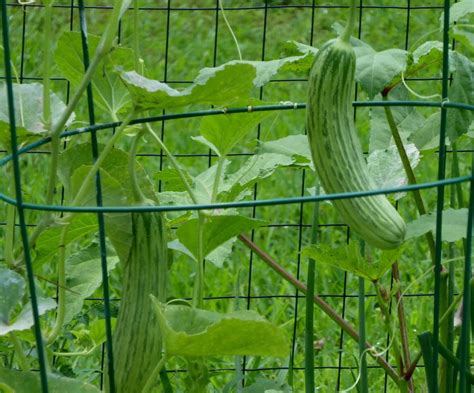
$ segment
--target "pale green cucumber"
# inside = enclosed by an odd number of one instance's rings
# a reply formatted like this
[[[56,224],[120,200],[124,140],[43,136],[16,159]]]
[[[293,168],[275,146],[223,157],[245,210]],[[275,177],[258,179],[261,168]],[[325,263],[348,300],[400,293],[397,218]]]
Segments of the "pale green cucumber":
[[[166,300],[167,246],[166,228],[160,213],[132,213],[133,240],[128,260],[123,265],[122,291],[120,307],[113,339],[114,369],[116,393],[140,393],[162,356],[162,336],[150,296],[150,293],[163,302]]]
[[[323,187],[326,193],[342,193],[368,191],[376,189],[376,185],[369,174],[356,131],[353,118],[352,103],[355,68],[355,53],[347,38],[339,38],[327,42],[316,55],[309,77],[309,90],[306,117],[306,125],[313,161]],[[344,199],[332,201],[337,210],[350,228],[369,244],[382,249],[390,249],[398,247],[404,240],[406,228],[405,222],[384,195],[377,195],[360,198]]]

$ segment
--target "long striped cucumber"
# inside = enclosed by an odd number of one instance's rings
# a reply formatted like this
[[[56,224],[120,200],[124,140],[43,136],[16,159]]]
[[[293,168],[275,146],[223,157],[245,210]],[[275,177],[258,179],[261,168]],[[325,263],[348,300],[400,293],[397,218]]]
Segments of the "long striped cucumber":
[[[350,20],[341,36],[324,44],[315,57],[309,77],[309,88],[306,117],[306,125],[312,157],[322,185],[326,193],[342,193],[366,191],[376,189],[375,183],[369,174],[354,123],[351,103],[355,71],[355,53],[349,41],[350,33],[355,21],[355,1],[353,0]],[[406,228],[405,222],[384,195],[376,195],[360,198],[335,200],[334,205],[344,220],[360,237],[373,246],[383,249],[397,248],[404,240]]]
[[[161,358],[162,354],[162,337],[157,318],[151,301],[150,293],[162,301],[166,301],[167,247],[166,228],[160,213],[133,213],[131,218],[133,238],[129,256],[123,265],[122,293],[120,307],[113,339],[115,387],[117,393],[134,393],[141,392],[149,377]]]

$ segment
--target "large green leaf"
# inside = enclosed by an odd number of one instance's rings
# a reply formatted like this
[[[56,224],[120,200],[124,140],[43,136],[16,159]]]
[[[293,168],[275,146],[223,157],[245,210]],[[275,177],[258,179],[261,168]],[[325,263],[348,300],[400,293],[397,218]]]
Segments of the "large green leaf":
[[[25,282],[22,276],[15,272],[6,268],[0,267],[0,323],[8,324],[10,320],[10,316],[24,295],[25,286]]]
[[[66,311],[64,324],[68,323],[75,315],[81,311],[84,299],[93,294],[96,289],[102,284],[102,275],[100,251],[99,245],[94,241],[86,248],[84,248],[69,257],[66,262],[66,287],[67,287],[65,303],[66,303]],[[119,260],[112,250],[108,248],[107,253],[107,268],[109,272],[115,267]]]
[[[474,3],[470,0],[463,0],[451,5],[450,11],[450,19],[451,33],[453,37],[464,45],[474,51]],[[441,27],[444,22],[444,14],[440,18]]]
[[[15,111],[15,118],[17,129],[17,137],[20,144],[28,141],[34,137],[38,138],[43,136],[50,130],[46,129],[43,120],[43,86],[39,83],[32,83],[30,84],[13,84],[14,103]],[[0,143],[5,149],[10,150],[11,148],[10,123],[6,87],[6,84],[2,84],[0,88]],[[57,95],[51,92],[50,94],[51,104],[52,123],[58,120],[66,106]],[[76,116],[72,114],[65,126],[69,126]]]
[[[102,70],[98,69],[92,79],[92,85],[94,89],[94,99],[96,104],[104,111],[115,116],[129,106],[131,101],[128,91],[121,81],[118,73],[113,72],[113,66],[119,66],[129,70],[133,69],[134,65],[133,61],[134,57],[133,51],[129,48],[117,47],[104,59]],[[78,86],[84,75],[84,69],[82,45],[81,37],[79,32],[63,32],[58,41],[55,56],[55,60],[58,67],[62,74],[71,82],[74,87]],[[100,40],[100,36],[88,35],[89,50],[91,54],[95,52]]]
[[[379,93],[383,91],[384,87],[390,84],[395,77],[405,71],[410,59],[408,51],[398,49],[389,49],[379,52],[369,47],[355,48],[357,56],[356,69],[356,79],[368,94],[370,100],[372,99]]]
[[[453,242],[466,237],[468,216],[468,209],[464,208],[460,209],[448,209],[443,211],[442,234],[442,240],[449,242]],[[428,232],[436,230],[436,211],[419,217],[415,220],[407,224],[407,232],[406,239],[416,238],[422,236]]]
[[[196,357],[244,355],[283,357],[287,355],[288,347],[288,340],[284,333],[278,328],[253,311],[241,311],[225,314],[177,305],[171,305],[165,306],[153,299],[159,319],[167,353],[171,356]]]
[[[17,371],[0,367],[0,391],[6,385],[14,393],[41,393],[41,384],[39,372],[21,371]],[[67,378],[56,374],[48,373],[48,388],[50,393],[100,393],[99,389],[89,384],[76,379]],[[11,393],[7,389],[6,393]]]
[[[253,87],[256,76],[256,68],[249,64],[238,64],[228,64],[215,68],[206,68],[201,71],[191,86],[181,90],[177,90],[164,83],[146,78],[133,71],[122,73],[122,78],[129,90],[137,108],[142,110],[153,109],[167,109],[187,106],[193,104],[229,105],[235,102],[241,102],[248,98]]]
[[[313,259],[318,263],[328,264],[329,265],[357,275],[358,276],[373,281],[379,280],[398,258],[402,251],[401,247],[395,250],[385,251],[379,251],[378,254],[377,262],[369,262],[365,257],[361,255],[359,248],[354,242],[347,245],[340,246],[336,248],[326,244],[313,245],[306,247],[302,250],[302,255],[306,256]]]
[[[203,258],[208,255],[220,245],[240,234],[257,228],[263,225],[263,221],[237,215],[206,216],[203,228]],[[198,234],[199,218],[193,218],[185,223],[177,229],[176,234],[179,240],[190,252],[198,261],[199,249],[199,238]]]

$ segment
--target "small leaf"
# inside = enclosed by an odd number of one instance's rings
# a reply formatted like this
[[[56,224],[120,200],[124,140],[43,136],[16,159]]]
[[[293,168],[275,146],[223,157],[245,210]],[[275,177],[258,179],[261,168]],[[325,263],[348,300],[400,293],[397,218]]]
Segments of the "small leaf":
[[[264,224],[263,221],[236,215],[216,215],[206,217],[203,230],[203,257],[207,256],[220,245],[240,234],[257,228]],[[199,249],[199,238],[198,234],[199,218],[193,218],[185,223],[177,229],[176,233],[179,240],[194,256],[198,261]]]
[[[0,267],[0,322],[7,324],[9,323],[11,314],[20,302],[24,294],[25,286],[25,282],[22,276],[15,272],[6,268]]]
[[[45,127],[43,120],[43,86],[39,83],[32,83],[30,84],[13,84],[14,103],[18,142],[21,143],[26,142],[33,137],[42,137],[50,130]],[[1,84],[0,89],[0,144],[9,151],[11,149],[10,122],[7,95],[6,88],[6,84]],[[52,122],[57,121],[66,107],[59,97],[55,93],[50,93]],[[75,117],[73,113],[66,124],[66,127],[71,124]]]
[[[466,237],[468,216],[468,209],[463,208],[461,209],[449,209],[443,210],[442,235],[442,241],[453,242]],[[416,238],[422,236],[431,230],[434,233],[436,229],[436,211],[419,217],[415,220],[407,224],[407,232],[406,239]]]
[[[288,347],[288,340],[281,330],[253,311],[241,311],[225,314],[177,305],[164,306],[153,298],[163,334],[167,353],[172,356],[195,357],[245,355],[283,357],[287,355]]]
[[[21,371],[17,371],[0,367],[0,382],[1,380],[0,389],[3,383],[16,393],[35,393],[41,391],[41,384],[39,372]],[[89,384],[76,379],[67,378],[56,374],[49,373],[47,376],[48,380],[49,393],[60,393],[64,392],[71,393],[100,393],[99,389]]]
[[[408,139],[416,145],[419,150],[431,150],[439,147],[440,120],[440,111],[434,113],[427,118],[422,126],[415,132],[410,135]],[[448,139],[447,144],[450,143]]]

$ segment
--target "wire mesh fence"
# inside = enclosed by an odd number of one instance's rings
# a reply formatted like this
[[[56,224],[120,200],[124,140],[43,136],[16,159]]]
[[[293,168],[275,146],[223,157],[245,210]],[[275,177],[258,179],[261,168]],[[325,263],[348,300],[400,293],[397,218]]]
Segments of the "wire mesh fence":
[[[283,327],[291,337],[286,358],[277,360],[258,357],[211,359],[209,369],[213,391],[223,391],[238,369],[248,385],[264,378],[287,380],[289,374],[295,391],[304,391],[305,295],[293,285],[283,281],[264,264],[265,254],[301,282],[306,282],[307,261],[300,253],[311,240],[313,205],[318,201],[322,215],[317,229],[322,243],[353,244],[353,234],[326,200],[407,191],[410,195],[396,203],[415,217],[411,193],[418,188],[433,211],[441,211],[460,183],[461,193],[469,201],[472,172],[470,143],[430,150],[432,161],[420,170],[427,183],[403,188],[389,187],[352,195],[312,195],[317,176],[309,167],[296,169],[294,164],[278,169],[278,175],[256,181],[244,201],[223,200],[210,203],[182,203],[171,200],[158,206],[108,208],[107,192],[111,186],[106,177],[97,180],[97,195],[82,207],[72,206],[65,189],[57,187],[50,204],[44,194],[51,151],[49,138],[3,150],[2,166],[11,165],[4,178],[2,229],[10,225],[7,205],[16,206],[16,238],[23,241],[25,267],[33,311],[36,291],[51,293],[55,267],[39,267],[35,260],[42,251],[28,245],[48,211],[58,212],[58,217],[75,211],[98,222],[95,263],[102,266],[102,291],[94,291],[55,345],[42,341],[39,311],[34,312],[34,330],[20,337],[31,352],[36,347],[32,369],[41,373],[42,391],[48,392],[47,367],[105,389],[105,376],[112,366],[112,322],[118,314],[123,266],[107,272],[111,262],[106,237],[113,214],[134,211],[168,211],[173,237],[187,211],[234,208],[247,217],[265,221],[233,245],[232,253],[218,263],[204,262],[204,308],[215,311],[255,310]],[[345,20],[348,4],[338,1],[273,1],[166,0],[139,2],[124,13],[117,30],[119,45],[140,51],[142,73],[176,89],[189,87],[203,67],[216,67],[239,57],[230,24],[244,59],[264,61],[278,59],[292,50],[291,40],[318,48],[339,29],[332,23]],[[377,51],[392,47],[407,51],[417,47],[429,38],[447,41],[438,23],[443,11],[449,9],[449,1],[361,1],[358,5],[358,38],[373,44]],[[1,115],[11,126],[11,140],[15,142],[13,83],[28,84],[43,82],[44,60],[42,30],[47,18],[47,7],[38,3],[20,4],[2,1],[3,50],[6,59],[0,71],[11,112]],[[260,151],[262,144],[291,135],[304,135],[307,74],[293,70],[273,76],[265,86],[254,88],[256,103],[251,112],[273,112],[275,117],[258,125],[254,132],[228,154],[234,172]],[[460,251],[441,246],[441,227],[438,221],[435,275],[426,260],[428,247],[422,240],[410,243],[411,264],[406,261],[401,276],[404,305],[410,329],[409,345],[416,346],[418,332],[433,330],[436,342],[438,332],[441,261],[463,257]],[[223,111],[205,106],[191,112],[159,108],[132,119],[131,124],[151,123],[179,164],[195,176],[219,162],[216,152],[190,138],[199,136],[201,118],[222,115]],[[316,308],[314,337],[316,382],[321,391],[338,391],[352,386],[360,371],[357,344],[324,313]],[[91,165],[124,120],[118,110],[112,118],[93,100],[91,89],[75,110],[78,121],[62,134],[59,150],[63,152],[73,143],[91,143]],[[57,1],[52,6],[52,45],[64,31],[81,31],[92,55],[94,34],[101,35],[114,7],[107,1]],[[315,293],[345,319],[357,325],[359,300],[357,276],[316,261]],[[359,85],[355,95],[354,116],[367,151],[371,142],[369,133],[377,119],[374,110],[387,106],[418,107],[427,118],[435,110],[444,114],[462,108],[472,111],[471,102],[409,101],[402,98],[391,104],[370,96]],[[170,159],[163,149],[148,141],[137,153],[137,161],[161,193],[182,191],[176,184]],[[380,356],[395,369],[392,335],[380,332],[380,299],[371,286],[366,295],[367,340],[383,352]],[[169,281],[169,299],[193,299],[194,266],[182,254],[174,253]],[[445,63],[441,76],[435,67],[405,79],[418,92],[442,91],[446,99],[447,87],[453,80]],[[74,88],[60,73],[61,52],[56,49],[50,80],[52,90],[67,104],[73,96]],[[394,391],[396,384],[379,364],[369,359],[368,377],[374,387],[371,391]],[[71,356],[87,347],[87,334],[97,328],[95,320],[100,322],[105,343],[90,356]],[[189,364],[179,359],[165,365],[171,384],[182,390],[182,375],[189,374]],[[460,283],[469,271],[471,241],[469,231],[464,244],[467,257],[463,268],[458,267],[452,273]],[[3,368],[16,364],[12,342],[2,341]],[[421,384],[425,376],[421,361],[414,372],[414,380]],[[398,289],[392,274],[380,280],[388,289]],[[249,112],[247,105],[224,110],[228,114]],[[459,156],[460,168],[457,173],[451,169],[454,155]],[[78,56],[86,69],[90,60],[73,50],[71,56]],[[125,152],[133,148],[132,137],[122,141]],[[79,242],[70,253],[79,251],[84,245]],[[393,314],[397,304],[391,302],[389,311]],[[24,120],[17,120],[19,134]],[[472,208],[467,226],[471,230]],[[464,290],[460,284],[453,296]],[[58,248],[65,248],[56,237]]]

